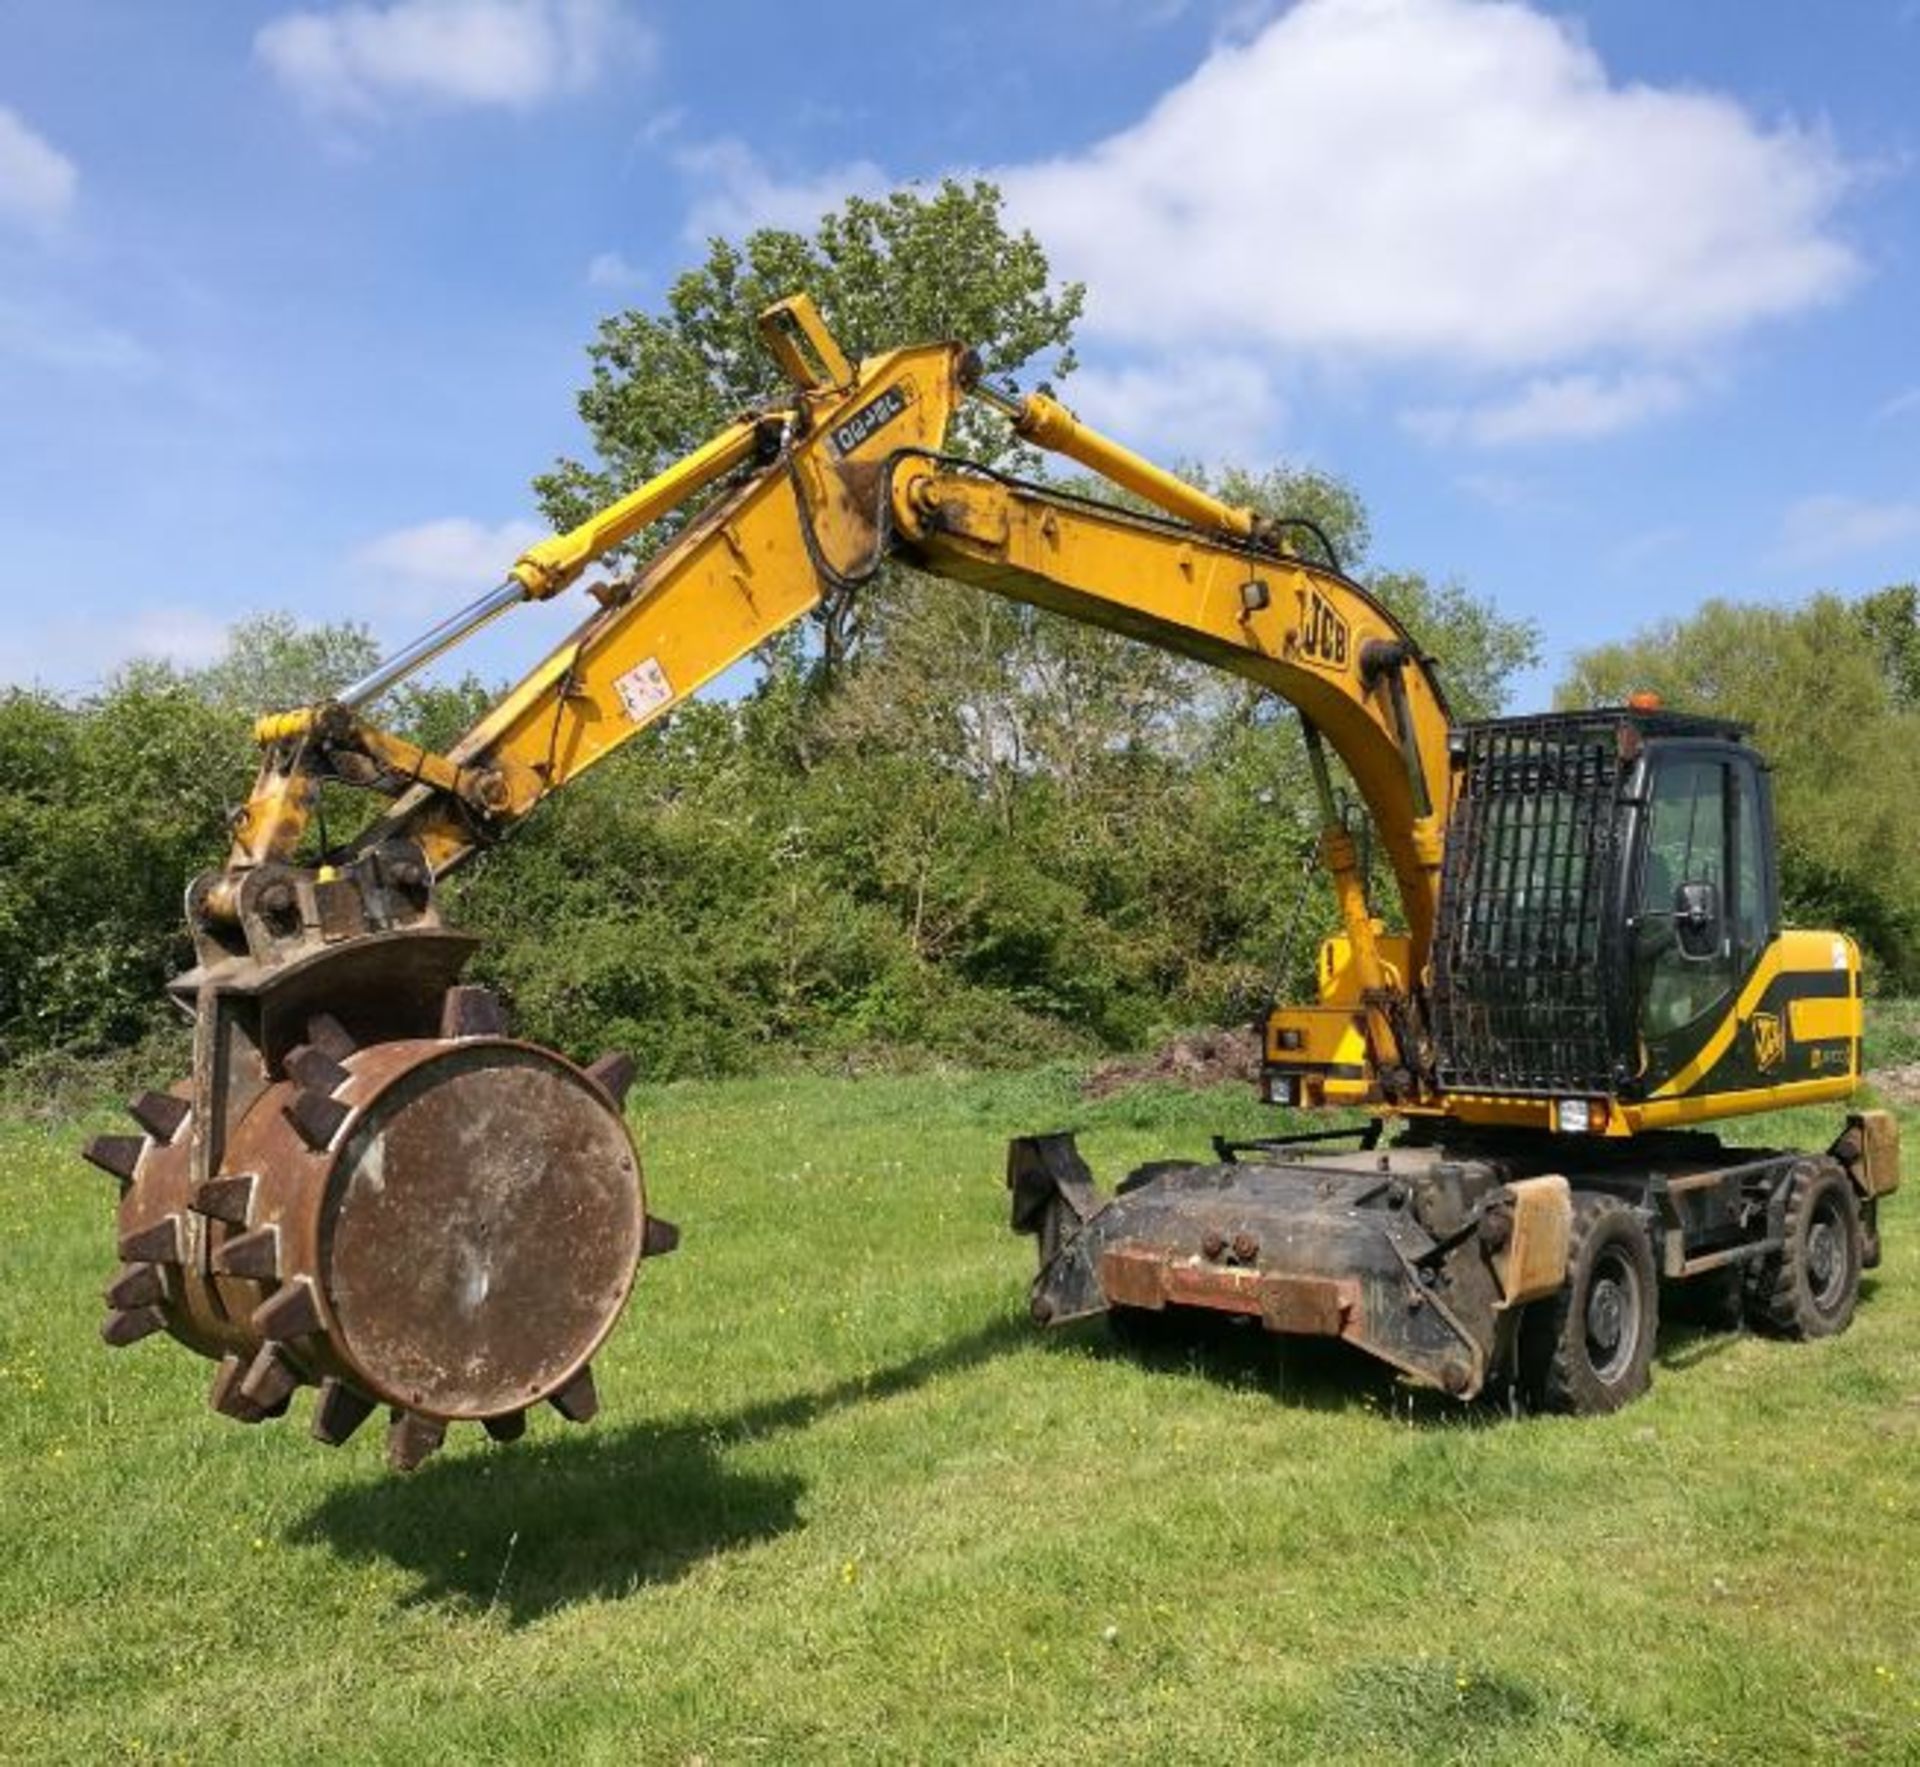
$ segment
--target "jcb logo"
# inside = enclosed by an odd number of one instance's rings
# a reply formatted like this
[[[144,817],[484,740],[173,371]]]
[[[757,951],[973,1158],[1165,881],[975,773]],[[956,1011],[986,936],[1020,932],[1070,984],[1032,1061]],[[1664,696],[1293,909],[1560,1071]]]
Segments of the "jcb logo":
[[[1755,1063],[1762,1072],[1769,1072],[1781,1065],[1785,1052],[1785,1040],[1781,1021],[1777,1015],[1769,1013],[1755,1013],[1750,1021]]]
[[[1343,669],[1347,666],[1350,650],[1350,631],[1346,619],[1314,588],[1304,594],[1298,643],[1300,653],[1305,660],[1326,668]]]

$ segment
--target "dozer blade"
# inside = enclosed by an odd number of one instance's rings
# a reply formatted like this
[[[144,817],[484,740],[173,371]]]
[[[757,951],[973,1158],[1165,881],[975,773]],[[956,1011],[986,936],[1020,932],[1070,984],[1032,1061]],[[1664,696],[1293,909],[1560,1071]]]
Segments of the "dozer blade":
[[[1035,1319],[1055,1326],[1118,1308],[1203,1310],[1245,1317],[1276,1333],[1340,1339],[1387,1363],[1414,1381],[1466,1399],[1479,1392],[1499,1362],[1507,1321],[1495,1265],[1504,1225],[1500,1174],[1425,1148],[1209,1164],[1162,1162],[1138,1169],[1111,1199],[1101,1196],[1069,1135],[1016,1139],[1008,1151],[1013,1227],[1039,1239],[1040,1269],[1030,1295]]]
[[[607,1058],[590,1070],[508,1035],[497,1001],[456,979],[473,942],[435,929],[358,939],[267,970],[242,964],[197,978],[193,1079],[134,1101],[141,1134],[91,1156],[123,1180],[116,1242],[123,1266],[108,1288],[107,1343],[122,1346],[161,1330],[220,1365],[213,1407],[247,1423],[281,1414],[299,1385],[322,1389],[314,1434],[337,1445],[375,1408],[390,1410],[389,1460],[409,1470],[439,1446],[450,1422],[470,1420],[509,1440],[542,1400],[575,1422],[594,1411],[592,1360],[621,1315],[643,1254],[669,1248],[673,1230],[647,1218],[638,1157],[618,1103],[632,1065]]]

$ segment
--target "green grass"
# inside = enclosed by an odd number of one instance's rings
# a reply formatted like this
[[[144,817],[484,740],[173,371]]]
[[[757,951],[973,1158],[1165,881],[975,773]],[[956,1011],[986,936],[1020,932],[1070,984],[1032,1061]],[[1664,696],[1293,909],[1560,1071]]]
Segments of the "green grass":
[[[88,1122],[0,1131],[0,1755],[23,1760],[1087,1761],[1915,1759],[1920,1710],[1920,1220],[1903,1196],[1888,1213],[1888,1259],[1850,1335],[1815,1346],[1671,1331],[1648,1400],[1605,1421],[1523,1419],[1408,1400],[1364,1363],[1260,1343],[1146,1364],[1113,1351],[1098,1328],[1043,1340],[1023,1319],[1031,1247],[1006,1235],[999,1163],[1007,1132],[1075,1122],[1100,1173],[1268,1121],[1234,1091],[1199,1098],[1149,1090],[1086,1106],[1063,1075],[673,1086],[636,1097],[656,1206],[686,1230],[682,1251],[652,1267],[601,1368],[604,1415],[583,1431],[545,1415],[517,1448],[464,1433],[411,1480],[384,1474],[377,1429],[332,1454],[304,1438],[304,1419],[247,1431],[205,1411],[208,1368],[162,1340],[109,1354],[95,1338],[110,1189],[72,1156]]]

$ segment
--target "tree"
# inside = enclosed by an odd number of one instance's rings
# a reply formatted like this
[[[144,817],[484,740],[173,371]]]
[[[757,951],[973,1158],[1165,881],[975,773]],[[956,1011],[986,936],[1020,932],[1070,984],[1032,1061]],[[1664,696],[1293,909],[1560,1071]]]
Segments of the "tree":
[[[754,331],[757,314],[796,291],[811,294],[836,339],[853,359],[908,342],[952,337],[974,346],[989,374],[1008,374],[1037,357],[1055,378],[1071,372],[1070,334],[1084,303],[1080,284],[1054,289],[1045,255],[1031,233],[1006,228],[999,190],[988,182],[947,179],[929,194],[904,188],[878,200],[855,196],[822,218],[813,236],[776,228],[758,229],[740,243],[714,238],[703,263],[674,280],[660,315],[630,309],[604,320],[588,352],[592,374],[577,403],[600,464],[563,460],[534,484],[543,509],[556,526],[569,527],[682,456],[744,411],[776,398],[785,386]],[[973,439],[984,458],[1005,446],[1002,429],[983,424]]]
[[[188,879],[219,861],[226,847],[231,810],[248,792],[257,758],[249,728],[259,711],[322,699],[371,667],[378,650],[364,627],[302,627],[288,616],[266,616],[233,627],[222,655],[200,671],[138,661],[115,673],[98,692],[72,700],[27,689],[0,692],[0,1058],[54,1047],[90,1053],[133,1042],[167,1018],[164,983],[192,960],[181,900]],[[469,683],[404,690],[393,702],[394,722],[427,740],[449,740],[488,696]],[[373,809],[363,793],[335,802],[331,834],[344,837]]]
[[[1887,587],[1866,596],[1856,604],[1857,614],[1884,672],[1895,703],[1905,710],[1920,709],[1920,586],[1909,584]]]
[[[1883,978],[1906,988],[1920,981],[1920,828],[1900,784],[1920,762],[1920,715],[1906,695],[1896,647],[1890,664],[1884,615],[1905,591],[1889,591],[1860,604],[1821,594],[1794,608],[1709,601],[1688,619],[1667,621],[1622,643],[1598,647],[1577,657],[1558,695],[1562,705],[1620,703],[1632,690],[1653,690],[1675,709],[1717,714],[1746,723],[1772,765],[1785,907],[1790,923],[1839,926],[1857,936]]]

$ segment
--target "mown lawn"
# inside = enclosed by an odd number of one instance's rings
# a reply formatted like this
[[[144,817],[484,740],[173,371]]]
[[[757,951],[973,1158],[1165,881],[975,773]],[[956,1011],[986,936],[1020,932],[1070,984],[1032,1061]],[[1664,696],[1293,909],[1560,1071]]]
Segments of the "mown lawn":
[[[332,1454],[305,1439],[304,1418],[247,1431],[205,1411],[208,1368],[161,1339],[111,1354],[96,1339],[110,1187],[72,1154],[91,1122],[0,1128],[0,1753],[17,1760],[1284,1760],[1780,1761],[1920,1755],[1920,1214],[1905,1195],[1888,1212],[1886,1261],[1852,1334],[1817,1347],[1672,1331],[1649,1399],[1607,1421],[1525,1419],[1408,1400],[1363,1363],[1253,1342],[1143,1364],[1093,1330],[1043,1341],[1023,1316],[1031,1246],[1005,1233],[1000,1149],[1007,1132],[1074,1122],[1103,1177],[1149,1154],[1204,1151],[1206,1131],[1270,1125],[1236,1090],[1199,1098],[1149,1090],[1087,1106],[1064,1075],[689,1085],[636,1094],[655,1205],[685,1229],[683,1250],[650,1269],[601,1370],[602,1419],[578,1431],[550,1415],[510,1449],[467,1432],[411,1480],[384,1473],[377,1428]]]

